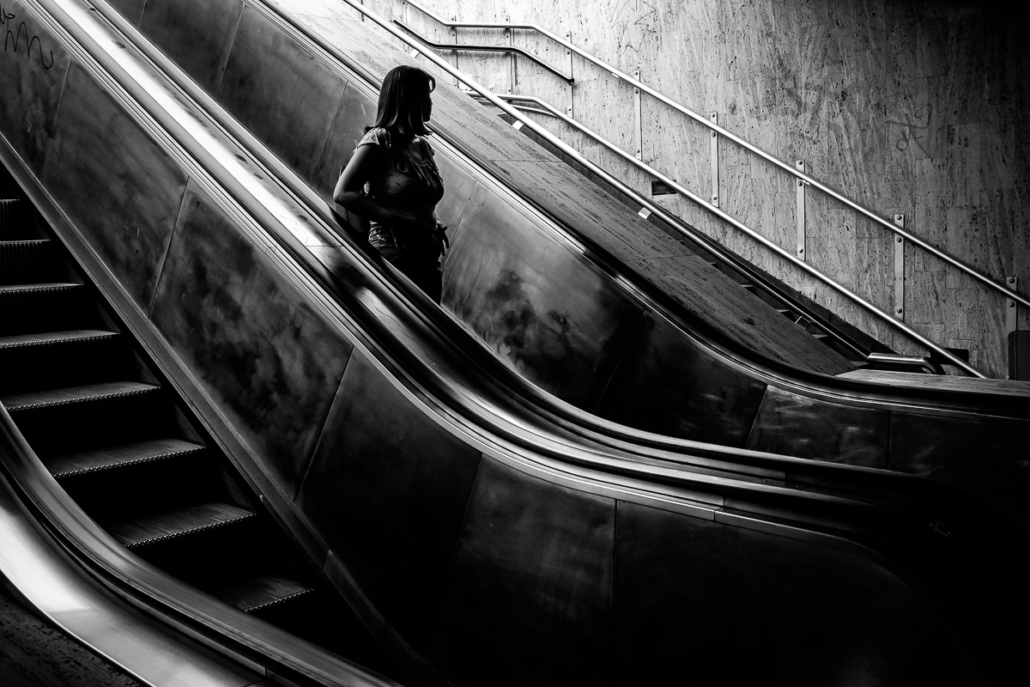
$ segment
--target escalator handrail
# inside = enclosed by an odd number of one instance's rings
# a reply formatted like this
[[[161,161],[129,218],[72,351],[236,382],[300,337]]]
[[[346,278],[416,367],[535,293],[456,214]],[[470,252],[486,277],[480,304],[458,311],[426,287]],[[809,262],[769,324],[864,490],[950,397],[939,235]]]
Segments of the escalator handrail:
[[[808,185],[819,190],[885,228],[948,263],[1001,294],[1016,301],[1026,307],[1030,307],[1030,300],[1016,291],[969,266],[879,215],[874,211],[851,199],[786,162],[743,139],[708,119],[646,85],[642,82],[539,25],[527,23],[493,22],[451,22],[443,19],[411,0],[403,0],[438,23],[449,28],[491,28],[532,30],[559,44],[620,80],[645,93],[774,165]],[[370,12],[362,11],[366,16],[370,16]]]

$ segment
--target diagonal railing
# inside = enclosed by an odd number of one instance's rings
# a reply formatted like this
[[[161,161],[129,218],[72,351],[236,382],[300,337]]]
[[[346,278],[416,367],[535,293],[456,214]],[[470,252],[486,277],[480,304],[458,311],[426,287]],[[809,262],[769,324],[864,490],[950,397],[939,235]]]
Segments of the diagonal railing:
[[[720,126],[709,118],[695,112],[655,90],[562,37],[536,24],[508,22],[462,22],[445,20],[412,0],[404,0],[403,4],[420,12],[435,22],[450,29],[497,29],[509,31],[521,30],[534,32],[562,46],[570,54],[575,54],[641,93],[651,97],[710,130],[713,136],[729,141],[747,150],[795,178],[799,187],[812,187],[894,234],[897,244],[895,251],[903,256],[904,243],[909,243],[935,256],[1008,300],[1006,306],[1011,312],[1010,323],[1015,323],[1015,306],[1030,307],[1030,300],[1017,291],[1011,278],[1007,284],[997,281],[906,230],[899,216],[888,219],[809,175],[796,164],[788,163],[761,149]],[[751,231],[744,231],[777,254],[853,300],[867,310],[866,305],[858,301],[844,288],[822,277],[805,267],[803,240],[799,240],[798,257],[776,245],[755,236]],[[970,374],[975,374],[968,365],[956,363],[953,354],[943,355],[939,346],[929,346],[921,335],[913,336],[911,328],[899,326],[904,310],[898,298],[894,313],[886,323],[929,348]],[[740,229],[741,225],[718,210],[718,165],[713,146],[713,198],[710,204],[691,192],[681,194]],[[412,29],[395,19],[394,23],[413,35]],[[441,50],[454,50],[456,46],[437,44]],[[881,320],[883,311],[876,307],[876,316]],[[572,119],[559,112],[559,119]],[[544,64],[541,59],[534,56],[533,61]],[[804,221],[801,211],[798,223]],[[569,76],[573,72],[570,61]],[[617,154],[622,150],[612,147]],[[502,50],[509,46],[497,46]]]

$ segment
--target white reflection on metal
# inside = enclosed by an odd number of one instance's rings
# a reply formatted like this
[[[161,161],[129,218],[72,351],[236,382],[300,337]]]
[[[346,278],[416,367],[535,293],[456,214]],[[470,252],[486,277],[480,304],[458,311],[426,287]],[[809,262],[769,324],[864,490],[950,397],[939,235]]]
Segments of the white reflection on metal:
[[[86,31],[96,46],[118,64],[124,75],[130,79],[152,99],[154,104],[176,121],[182,132],[193,142],[182,142],[188,149],[195,145],[210,154],[214,161],[284,228],[305,246],[323,246],[329,244],[298,220],[297,214],[239,161],[234,152],[226,148],[221,140],[212,134],[163,82],[158,79],[136,59],[131,50],[113,38],[107,29],[85,8],[67,0],[54,1],[75,22]]]

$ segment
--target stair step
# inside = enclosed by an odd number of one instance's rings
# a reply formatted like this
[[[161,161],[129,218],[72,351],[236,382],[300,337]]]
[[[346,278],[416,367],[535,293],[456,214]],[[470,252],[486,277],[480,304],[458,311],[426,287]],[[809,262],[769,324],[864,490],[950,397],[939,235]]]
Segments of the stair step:
[[[206,591],[225,603],[247,613],[259,613],[284,603],[298,599],[314,592],[314,588],[286,576],[273,574],[247,576],[241,579],[225,580],[215,585],[211,585]]]
[[[20,228],[21,212],[23,205],[21,201],[17,199],[0,199],[0,240],[9,240],[17,237],[17,229]]]
[[[56,407],[65,405],[83,403],[142,395],[160,390],[160,386],[132,381],[117,381],[96,384],[8,395],[0,398],[0,400],[11,413],[22,411]]]
[[[0,241],[0,284],[5,285],[31,284],[51,281],[55,275],[56,262],[54,258],[51,242],[45,239],[37,240]]]
[[[62,479],[90,474],[157,461],[188,457],[206,450],[205,446],[175,438],[166,438],[134,443],[56,456],[46,461],[46,465],[55,478]]]
[[[6,336],[51,331],[61,331],[85,328],[95,319],[95,308],[86,299],[86,289],[82,284],[62,283],[42,283],[29,285],[0,285],[0,336]]]
[[[34,333],[0,337],[0,368],[7,373],[0,377],[0,394],[10,394],[18,392],[90,384],[125,375],[131,360],[122,336],[116,332],[92,329]]]
[[[0,398],[30,445],[41,458],[145,440],[168,435],[172,418],[167,398],[160,386],[130,381],[106,383],[5,395]]]
[[[104,528],[121,543],[128,548],[133,549],[166,542],[197,534],[231,526],[256,518],[256,512],[235,505],[224,503],[204,503],[191,505],[174,510],[150,515],[128,521],[109,523]]]

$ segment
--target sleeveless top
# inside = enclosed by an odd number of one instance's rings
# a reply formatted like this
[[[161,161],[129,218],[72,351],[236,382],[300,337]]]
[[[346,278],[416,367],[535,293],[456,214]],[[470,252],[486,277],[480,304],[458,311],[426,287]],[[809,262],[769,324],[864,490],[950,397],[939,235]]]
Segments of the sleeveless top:
[[[400,141],[394,146],[390,131],[384,128],[372,128],[358,142],[356,149],[366,145],[376,145],[385,155],[385,163],[376,175],[366,183],[366,195],[386,207],[416,214],[431,214],[444,194],[443,182],[434,160],[434,153],[430,144],[424,137],[414,136],[406,146]],[[423,237],[410,231],[403,231],[371,221],[369,233],[369,243],[379,250],[394,249],[403,251],[424,250],[430,245],[435,246],[432,233],[428,230]]]

